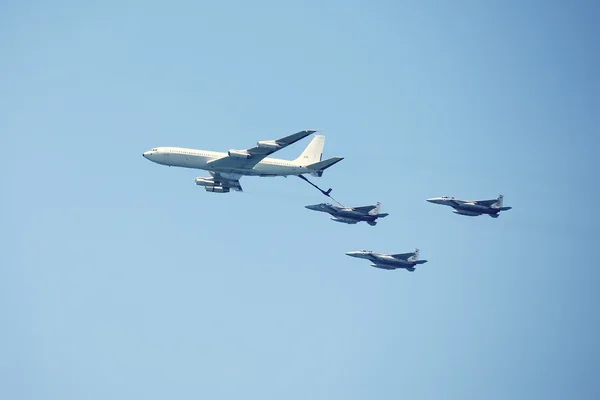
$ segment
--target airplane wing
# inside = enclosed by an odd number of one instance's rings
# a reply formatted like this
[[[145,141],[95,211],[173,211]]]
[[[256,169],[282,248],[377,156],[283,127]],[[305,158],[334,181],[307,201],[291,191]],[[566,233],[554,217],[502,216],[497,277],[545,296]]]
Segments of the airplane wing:
[[[482,200],[472,201],[469,203],[473,203],[475,204],[489,207],[494,204],[498,202],[498,200],[497,199],[493,199],[491,200]]]
[[[226,187],[238,191],[243,191],[240,183],[239,179],[242,175],[239,174],[221,173],[209,171],[213,178],[215,185],[220,186]]]
[[[397,259],[406,260],[411,257],[415,255],[414,251],[410,253],[408,253],[392,254],[391,256]]]
[[[364,212],[362,213],[367,213],[372,210],[376,208],[376,206],[374,205],[370,206],[354,207],[353,206],[352,210],[357,211]]]
[[[262,160],[269,155],[290,145],[316,132],[315,130],[305,130],[276,140],[260,141],[254,147],[244,150],[230,150],[227,156],[207,162],[207,167],[218,169],[251,169]]]

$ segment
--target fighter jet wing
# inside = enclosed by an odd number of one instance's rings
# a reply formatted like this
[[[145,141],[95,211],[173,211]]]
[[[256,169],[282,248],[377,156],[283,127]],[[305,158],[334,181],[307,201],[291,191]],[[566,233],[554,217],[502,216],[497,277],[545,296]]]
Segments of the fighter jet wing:
[[[469,202],[469,203],[473,203],[475,204],[489,207],[494,204],[498,202],[498,200],[497,199],[493,199],[491,200],[478,200]]]
[[[357,207],[353,207],[352,210],[357,211],[364,212],[362,213],[367,213],[376,208],[376,206],[374,205],[370,206],[365,206]]]
[[[411,257],[415,255],[414,251],[410,253],[408,253],[392,254],[391,256],[397,259],[406,260]]]
[[[209,171],[213,178],[215,185],[226,187],[238,191],[243,191],[240,183],[239,179],[242,175],[238,174],[222,173],[217,172]]]
[[[254,147],[244,150],[230,150],[227,156],[207,162],[207,167],[217,169],[251,169],[262,160],[268,156],[316,132],[315,130],[305,130],[276,140],[260,141]]]

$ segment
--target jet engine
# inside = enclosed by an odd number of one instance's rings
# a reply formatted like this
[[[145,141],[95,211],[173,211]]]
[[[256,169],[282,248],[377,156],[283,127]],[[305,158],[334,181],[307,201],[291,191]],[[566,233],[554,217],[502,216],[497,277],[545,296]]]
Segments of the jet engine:
[[[240,158],[247,159],[251,157],[252,155],[245,150],[229,150],[228,152],[228,156],[236,158]]]
[[[474,212],[462,210],[454,210],[451,212],[458,214],[468,216],[478,216],[482,214],[480,213]]]
[[[212,185],[208,185],[204,187],[207,192],[222,193],[227,193],[231,190],[230,189],[229,187],[218,186]]]
[[[278,144],[273,140],[269,140],[271,141],[261,141],[257,142],[257,147],[261,148],[272,149],[277,149],[281,147],[282,146]]]
[[[207,178],[198,177],[195,179],[195,183],[196,185],[205,186],[213,186],[215,185],[214,178]]]

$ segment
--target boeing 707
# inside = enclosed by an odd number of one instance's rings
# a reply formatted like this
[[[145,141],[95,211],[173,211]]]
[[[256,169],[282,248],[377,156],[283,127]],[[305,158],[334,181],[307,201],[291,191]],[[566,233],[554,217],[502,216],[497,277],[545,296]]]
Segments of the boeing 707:
[[[206,170],[210,173],[211,177],[197,177],[195,181],[196,185],[204,186],[206,192],[227,193],[231,190],[242,191],[239,179],[243,176],[251,176],[268,177],[310,174],[318,177],[322,176],[324,170],[344,159],[340,157],[334,157],[322,161],[322,156],[325,139],[324,135],[316,135],[300,156],[293,160],[285,160],[266,157],[316,132],[315,130],[306,130],[275,140],[258,141],[256,146],[243,150],[229,150],[227,153],[176,147],[156,147],[142,154],[145,158],[158,164],[171,166]]]

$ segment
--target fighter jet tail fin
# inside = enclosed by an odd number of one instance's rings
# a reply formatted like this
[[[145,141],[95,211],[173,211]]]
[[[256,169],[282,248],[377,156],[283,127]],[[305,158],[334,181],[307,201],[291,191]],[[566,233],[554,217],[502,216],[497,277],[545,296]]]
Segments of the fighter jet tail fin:
[[[504,195],[500,194],[497,199],[497,202],[492,206],[495,208],[502,208],[503,206],[503,196]]]
[[[414,262],[416,264],[423,264],[427,262],[427,260],[421,260],[419,256],[419,250],[417,247],[414,251],[414,255],[413,256],[408,258],[409,263],[410,262]]]
[[[324,147],[325,136],[321,135],[315,135],[311,142],[310,142],[301,155],[294,160],[296,164],[304,166],[316,163],[321,161]]]
[[[417,248],[415,248],[414,253],[414,255],[408,258],[407,261],[412,261],[410,262],[418,261],[419,259],[419,249]]]
[[[513,207],[504,207],[503,204],[503,196],[504,195],[500,194],[497,199],[496,203],[494,203],[491,207],[500,211],[506,211],[511,209]],[[493,215],[489,215],[493,217],[495,216]],[[496,216],[497,218],[497,213]]]
[[[381,203],[379,202],[377,202],[374,208],[367,213],[370,215],[375,215],[379,214],[381,207]]]

